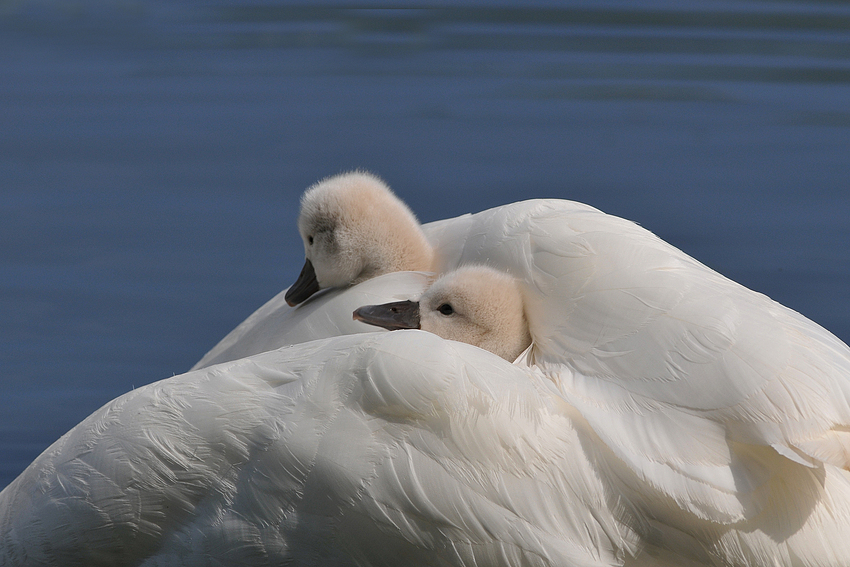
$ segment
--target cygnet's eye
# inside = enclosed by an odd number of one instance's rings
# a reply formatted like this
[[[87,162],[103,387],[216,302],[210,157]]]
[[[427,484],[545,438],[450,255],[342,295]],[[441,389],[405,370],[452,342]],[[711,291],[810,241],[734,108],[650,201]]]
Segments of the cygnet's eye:
[[[454,311],[453,307],[449,304],[448,303],[444,303],[438,307],[438,311],[443,315],[447,316],[451,315],[455,312]]]
[[[314,237],[311,235],[309,235],[308,238],[308,244],[311,245],[312,245],[314,241]]]

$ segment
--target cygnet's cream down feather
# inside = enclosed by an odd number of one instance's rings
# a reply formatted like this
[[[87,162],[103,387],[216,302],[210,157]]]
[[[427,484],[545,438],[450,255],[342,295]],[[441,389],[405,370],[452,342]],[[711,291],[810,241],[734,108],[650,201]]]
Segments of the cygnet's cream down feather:
[[[350,172],[325,179],[308,189],[303,195],[298,220],[298,228],[304,244],[306,261],[304,270],[289,292],[289,304],[299,303],[319,289],[355,284],[386,273],[401,271],[431,271],[433,262],[433,252],[414,215],[377,176],[363,172]]]
[[[431,332],[443,338],[471,344],[489,351],[509,361],[513,361],[532,343],[525,316],[521,289],[516,280],[508,275],[485,266],[467,266],[439,277],[422,295],[418,302],[408,301],[361,307],[353,313],[355,319],[392,330],[416,328]]]

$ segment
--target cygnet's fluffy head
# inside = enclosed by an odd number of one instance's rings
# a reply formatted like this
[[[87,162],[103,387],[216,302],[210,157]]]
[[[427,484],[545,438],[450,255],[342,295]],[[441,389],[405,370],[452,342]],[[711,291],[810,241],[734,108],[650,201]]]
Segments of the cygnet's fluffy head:
[[[532,343],[524,311],[522,292],[516,280],[508,275],[485,266],[467,266],[445,275],[436,280],[422,296],[418,302],[407,301],[360,308],[354,312],[354,318],[375,325],[390,329],[419,328],[436,334],[444,338],[467,343],[486,349],[509,361],[514,360]]]
[[[302,273],[287,293],[286,300],[291,306],[299,303],[320,289],[358,283],[385,273],[400,271],[430,271],[432,267],[433,251],[412,212],[378,177],[365,172],[355,171],[324,179],[307,190],[302,197],[298,228],[304,243],[306,260]]]

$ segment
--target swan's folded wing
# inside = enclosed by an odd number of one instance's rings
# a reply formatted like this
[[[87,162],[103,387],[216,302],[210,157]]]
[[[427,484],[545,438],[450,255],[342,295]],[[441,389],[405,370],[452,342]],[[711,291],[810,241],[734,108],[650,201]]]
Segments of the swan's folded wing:
[[[578,409],[605,443],[644,480],[673,498],[683,508],[704,518],[727,522],[749,517],[761,510],[764,494],[758,490],[770,476],[770,464],[755,447],[767,447],[777,456],[805,467],[818,467],[822,462],[846,469],[850,463],[850,349],[817,324],[755,292],[724,278],[635,224],[578,204],[561,201],[529,201],[475,214],[465,230],[470,236],[457,263],[484,263],[507,270],[526,282],[528,315],[535,341],[534,360],[560,384],[565,398]]]
[[[16,565],[22,556],[49,564],[208,564],[210,558],[242,565],[292,562],[300,564],[512,565],[516,564],[615,565],[636,548],[627,506],[597,472],[594,449],[573,426],[568,405],[551,392],[551,383],[528,369],[516,367],[485,351],[416,330],[332,338],[276,350],[171,378],[127,393],[93,414],[46,451],[0,495],[0,539],[6,560]]]

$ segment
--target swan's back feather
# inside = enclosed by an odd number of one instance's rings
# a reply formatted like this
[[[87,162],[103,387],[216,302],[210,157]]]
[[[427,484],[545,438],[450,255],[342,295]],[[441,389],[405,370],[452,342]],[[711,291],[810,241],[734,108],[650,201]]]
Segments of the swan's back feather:
[[[5,537],[0,563],[56,565],[198,565],[216,561],[245,566],[287,562],[308,565],[613,565],[635,548],[626,506],[612,505],[615,493],[596,474],[593,453],[585,454],[583,434],[573,426],[569,407],[550,393],[551,384],[532,370],[513,366],[485,351],[416,331],[341,337],[295,346],[177,376],[130,392],[97,411],[47,450],[0,495],[0,531]]]

